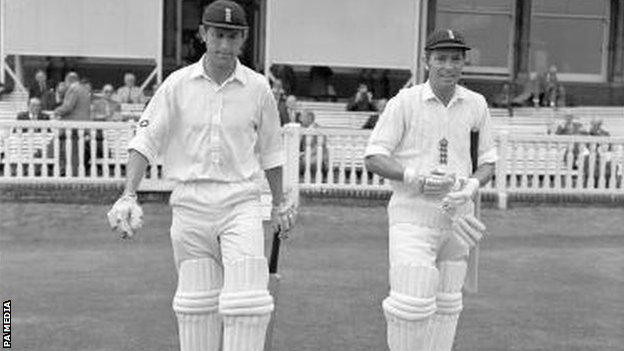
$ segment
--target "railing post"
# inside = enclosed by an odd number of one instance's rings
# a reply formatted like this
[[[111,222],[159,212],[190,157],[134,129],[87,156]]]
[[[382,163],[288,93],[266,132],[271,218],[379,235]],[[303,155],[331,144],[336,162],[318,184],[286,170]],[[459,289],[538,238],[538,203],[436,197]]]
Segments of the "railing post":
[[[299,170],[300,166],[299,161],[299,148],[301,136],[301,129],[299,123],[288,123],[283,127],[284,145],[286,156],[286,162],[284,168],[283,185],[285,193],[290,196],[290,198],[298,204],[299,202]]]
[[[496,177],[496,184],[498,199],[498,208],[502,210],[507,208],[508,195],[507,190],[506,182],[507,164],[507,156],[509,131],[503,131],[499,134],[498,153],[498,160],[495,171]]]

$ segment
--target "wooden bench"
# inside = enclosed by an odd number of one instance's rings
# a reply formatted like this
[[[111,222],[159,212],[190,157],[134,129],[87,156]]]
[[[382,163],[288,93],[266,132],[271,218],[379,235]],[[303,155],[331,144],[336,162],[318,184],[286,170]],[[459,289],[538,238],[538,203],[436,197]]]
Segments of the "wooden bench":
[[[377,113],[374,112],[362,112],[340,111],[315,111],[315,121],[320,127],[327,128],[338,128],[361,129],[371,116]]]
[[[312,101],[299,100],[297,103],[297,109],[301,111],[304,110],[311,110],[315,112],[318,111],[346,111],[347,103],[343,102],[326,102]]]

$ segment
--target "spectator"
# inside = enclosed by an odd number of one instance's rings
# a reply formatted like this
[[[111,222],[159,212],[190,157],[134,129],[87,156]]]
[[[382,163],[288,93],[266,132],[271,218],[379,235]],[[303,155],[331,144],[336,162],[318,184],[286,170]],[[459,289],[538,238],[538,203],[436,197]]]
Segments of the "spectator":
[[[543,93],[540,99],[540,106],[561,107],[566,105],[565,97],[565,90],[563,86],[559,83],[557,76],[557,68],[555,65],[551,65],[548,71],[545,75],[543,81]]]
[[[280,121],[280,125],[282,126],[290,122],[290,118],[286,104],[286,98],[284,90],[282,86],[282,83],[280,79],[273,79],[272,89],[273,95],[277,105]]]
[[[371,114],[371,115],[363,126],[362,129],[373,129],[375,126],[378,120],[380,115],[382,114],[385,109],[388,100],[384,98],[383,98],[376,101],[375,105],[378,112],[374,114]]]
[[[92,107],[92,119],[96,121],[121,121],[121,104],[113,99],[114,87],[110,84],[105,84],[102,89],[102,96],[93,100]]]
[[[376,111],[376,108],[373,102],[373,98],[372,93],[368,89],[368,85],[364,82],[359,83],[357,91],[355,95],[349,102],[347,106],[347,110],[352,111]]]
[[[309,91],[310,96],[317,100],[328,99],[332,101],[336,101],[336,91],[331,83],[331,79],[333,75],[333,71],[329,67],[325,66],[311,66],[309,73],[310,80]]]
[[[28,102],[28,111],[20,112],[17,116],[17,120],[49,120],[49,116],[42,112],[42,101],[36,97],[31,97]]]
[[[289,95],[291,94],[295,94],[297,82],[296,81],[296,77],[293,68],[289,65],[272,65],[270,70],[272,75],[276,78],[280,79],[282,83],[282,86],[284,90],[285,94]]]
[[[575,117],[571,114],[566,114],[564,117],[565,120],[563,124],[558,126],[555,132],[556,135],[587,135],[587,132],[582,129],[582,124],[578,122],[575,122]],[[578,158],[581,151],[579,143],[574,143],[572,150],[572,169],[578,169]],[[564,164],[567,164],[569,150],[564,153]]]
[[[64,97],[68,87],[66,83],[62,81],[58,83],[54,92],[54,108],[56,108],[62,105]]]
[[[124,76],[124,86],[120,87],[117,91],[116,98],[118,102],[123,103],[144,103],[146,99],[140,87],[135,86],[136,82],[136,78],[134,74],[130,73],[126,73]]]
[[[564,123],[556,127],[555,135],[577,135],[588,134],[582,130],[582,124],[578,122],[575,122],[575,117],[571,114],[566,114],[564,117]]]
[[[74,72],[71,72],[66,75],[65,83],[67,90],[64,95],[62,105],[58,107],[54,110],[55,115],[64,120],[90,120],[90,107],[91,103],[90,98],[90,94],[86,86],[80,83],[78,74]]]
[[[319,140],[323,140],[322,143],[321,170],[326,171],[328,160],[328,153],[325,136],[319,133],[311,133],[313,134],[307,137],[304,131],[301,139],[300,146],[300,171],[305,173],[306,162],[306,158],[305,154],[306,150],[307,138],[311,138],[310,143],[310,171],[313,176],[316,173],[317,165],[318,144]],[[300,115],[298,121],[303,129],[314,130],[320,127],[315,121],[315,116],[313,112],[309,110],[304,110]]]
[[[56,107],[55,104],[55,96],[54,91],[47,79],[46,73],[42,70],[37,70],[35,74],[34,81],[31,85],[29,89],[29,99],[34,97],[40,99],[41,104],[43,110],[52,110]]]
[[[510,83],[506,82],[502,86],[500,92],[494,95],[492,102],[492,107],[505,108],[509,108],[512,102],[511,91],[511,87]]]
[[[80,84],[86,89],[88,93],[90,98],[92,99],[93,96],[92,91],[92,86],[91,82],[87,79],[86,78],[82,78],[80,81]]]
[[[602,128],[603,121],[600,119],[591,119],[590,124],[589,135],[596,136],[610,136],[609,132]]]
[[[315,113],[309,110],[304,110],[302,114],[299,117],[299,123],[301,124],[302,128],[318,128],[319,126],[315,121]]]
[[[64,95],[62,106],[57,107],[54,111],[55,117],[64,120],[72,120],[77,121],[90,119],[91,105],[90,95],[87,87],[81,84],[78,74],[74,72],[71,72],[66,75],[65,82],[67,89]],[[79,155],[78,150],[79,138],[77,129],[71,129],[71,132],[62,130],[59,135],[60,172],[62,176],[68,175],[66,171],[67,160],[66,149],[68,134],[70,134],[72,155],[71,156],[72,166],[69,174],[78,175],[78,169]],[[84,148],[84,158],[86,162],[90,156],[89,144],[87,141]]]
[[[286,107],[288,115],[288,123],[296,123],[299,118],[300,113],[297,111],[298,103],[297,98],[293,95],[288,95],[285,102]]]
[[[598,187],[600,179],[600,170],[602,163],[602,157],[605,157],[605,167],[604,172],[605,184],[608,188],[611,175],[611,157],[607,156],[613,149],[613,145],[609,144],[603,148],[598,142],[595,146],[594,182],[594,187]],[[590,126],[588,134],[592,136],[610,136],[609,132],[602,128],[603,121],[599,119],[592,119],[590,122]],[[583,154],[584,162],[584,187],[587,187],[589,171],[590,145],[589,143],[585,146],[587,151]]]

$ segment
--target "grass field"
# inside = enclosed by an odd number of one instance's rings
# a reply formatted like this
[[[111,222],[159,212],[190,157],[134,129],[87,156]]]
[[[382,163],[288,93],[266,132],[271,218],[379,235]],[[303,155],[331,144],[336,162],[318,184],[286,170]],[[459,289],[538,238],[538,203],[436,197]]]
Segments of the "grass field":
[[[176,321],[170,306],[175,287],[175,276],[168,234],[170,214],[165,204],[145,204],[146,227],[134,241],[120,241],[107,227],[104,214],[109,206],[60,204],[4,203],[0,212],[0,243],[1,247],[0,298],[13,300],[13,350],[175,350],[177,346]],[[481,249],[480,293],[465,297],[465,309],[460,322],[455,350],[566,350],[624,350],[624,209],[537,206],[513,208],[507,211],[485,210],[483,216],[492,234]],[[281,351],[354,350],[385,350],[385,325],[379,304],[387,293],[387,252],[385,210],[381,207],[352,207],[332,205],[307,205],[301,211],[302,228],[284,245],[280,265],[282,279],[278,301],[274,348]]]

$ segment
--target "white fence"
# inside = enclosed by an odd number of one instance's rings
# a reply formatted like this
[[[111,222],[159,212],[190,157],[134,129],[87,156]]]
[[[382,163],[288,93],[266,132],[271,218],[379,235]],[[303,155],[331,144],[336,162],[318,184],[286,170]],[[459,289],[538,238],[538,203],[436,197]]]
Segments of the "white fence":
[[[51,121],[12,121],[0,121],[0,183],[89,183],[94,184],[123,183],[127,158],[127,143],[134,133],[134,124],[127,122],[73,122]],[[622,166],[624,162],[624,137],[590,137],[543,135],[512,135],[501,133],[496,137],[500,157],[494,181],[481,190],[485,193],[496,194],[500,205],[504,209],[509,194],[541,194],[624,195],[622,180]],[[292,123],[284,128],[284,141],[288,156],[285,173],[286,187],[291,190],[300,189],[311,191],[351,190],[373,192],[390,190],[387,181],[367,171],[363,162],[363,152],[371,131],[363,130],[314,128],[303,129]],[[140,190],[151,191],[163,191],[171,189],[172,184],[166,181],[162,164],[149,166]]]
[[[591,195],[624,195],[624,188],[622,182],[622,169],[624,162],[624,137],[605,137],[510,134],[502,132],[495,135],[499,156],[494,180],[482,189],[482,193],[498,195],[499,207],[506,209],[508,194],[536,194],[557,195],[568,194]],[[302,130],[301,154],[300,159],[301,176],[300,189],[321,191],[335,189],[386,191],[390,189],[388,183],[365,169],[362,158],[370,131],[316,128]]]

